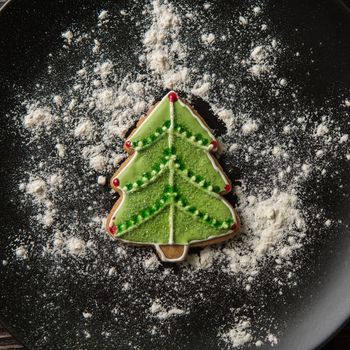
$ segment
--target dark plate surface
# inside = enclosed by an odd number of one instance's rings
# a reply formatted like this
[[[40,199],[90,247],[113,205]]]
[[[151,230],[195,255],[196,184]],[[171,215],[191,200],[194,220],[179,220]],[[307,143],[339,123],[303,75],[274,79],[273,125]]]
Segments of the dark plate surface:
[[[176,299],[172,283],[159,280],[154,272],[149,279],[142,278],[143,271],[131,271],[126,263],[120,267],[120,274],[112,278],[103,274],[104,266],[113,265],[115,246],[101,238],[101,244],[105,245],[100,261],[88,260],[72,263],[69,259],[62,261],[60,275],[52,279],[52,262],[33,258],[26,264],[12,264],[0,268],[0,320],[12,333],[30,349],[60,350],[77,349],[95,350],[136,348],[143,349],[218,349],[215,326],[221,325],[229,308],[244,303],[246,296],[239,290],[233,289],[227,276],[214,270],[200,276],[190,285],[181,284],[182,272],[172,267],[179,294],[203,294],[210,303],[200,303],[185,317],[163,325],[167,337],[151,336],[152,320],[141,317],[147,308],[142,298],[164,294]],[[29,94],[33,83],[46,67],[48,54],[61,44],[60,34],[72,24],[89,26],[102,8],[123,8],[124,1],[37,1],[14,1],[0,16],[0,45],[1,185],[0,261],[11,258],[14,247],[11,238],[14,231],[26,228],[25,213],[18,213],[19,198],[14,198],[15,178],[16,170],[26,156],[26,145],[19,141],[16,130],[6,116],[18,104],[16,96],[19,87]],[[337,177],[345,185],[341,189],[333,178],[321,185],[312,182],[309,189],[317,189],[321,194],[317,199],[331,217],[344,220],[342,228],[324,234],[311,245],[305,255],[297,287],[285,292],[282,303],[278,294],[269,283],[262,283],[261,297],[250,297],[249,302],[258,305],[262,302],[267,306],[255,326],[264,328],[264,318],[274,314],[277,334],[281,330],[280,340],[275,349],[307,350],[320,347],[350,316],[350,239],[348,227],[350,198],[342,194],[350,194],[349,164],[339,166]],[[287,43],[313,59],[286,74],[302,82],[305,98],[312,98],[315,104],[320,103],[334,89],[350,90],[350,16],[336,1],[284,1],[270,2],[267,8],[276,28]],[[54,84],[58,90],[71,70],[78,65],[79,56],[74,62],[62,62],[62,74],[57,73]],[[115,287],[125,282],[129,277],[135,286],[133,301]],[[86,309],[93,310],[93,321],[83,319],[82,314]],[[118,35],[128,41],[128,27],[120,27]],[[110,207],[108,194],[101,206]],[[198,102],[195,107],[205,112],[205,106]],[[224,6],[231,7],[230,2],[222,2]],[[270,345],[265,344],[261,349],[269,349]],[[310,205],[315,200],[310,194]],[[83,333],[88,329],[90,337]],[[125,56],[126,66],[128,57],[126,51]],[[118,311],[111,313],[117,306]],[[108,333],[108,337],[100,335]]]

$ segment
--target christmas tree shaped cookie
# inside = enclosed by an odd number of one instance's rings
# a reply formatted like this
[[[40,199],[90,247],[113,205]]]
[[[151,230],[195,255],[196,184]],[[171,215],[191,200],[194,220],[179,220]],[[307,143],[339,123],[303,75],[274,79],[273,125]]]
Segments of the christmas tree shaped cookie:
[[[151,111],[147,116],[140,120],[124,146],[130,156],[121,166],[111,179],[111,187],[120,193],[120,197],[107,218],[106,229],[112,237],[127,243],[139,245],[154,245],[161,260],[174,262],[184,260],[190,246],[204,246],[227,240],[238,230],[239,220],[234,208],[221,196],[231,190],[231,183],[211,153],[216,151],[219,145],[200,116],[185,103],[172,91],[165,96]]]

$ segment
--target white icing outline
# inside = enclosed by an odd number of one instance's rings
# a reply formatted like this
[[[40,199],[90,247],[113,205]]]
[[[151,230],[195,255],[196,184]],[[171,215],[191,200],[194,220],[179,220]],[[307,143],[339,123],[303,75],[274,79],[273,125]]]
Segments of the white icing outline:
[[[185,247],[182,256],[176,259],[167,259],[162,251],[161,252],[160,246],[166,244],[162,244],[151,242],[137,242],[126,240],[121,239],[123,238],[116,237],[109,232],[108,232],[112,238],[117,239],[125,243],[133,244],[138,245],[150,245],[154,246],[162,261],[174,262],[178,262],[184,260],[188,252],[189,246],[198,243],[211,240],[211,239],[218,238],[228,235],[234,231],[230,230],[225,233],[220,235],[210,236],[205,239],[201,240],[193,240],[186,244],[180,244]],[[108,228],[114,227],[114,220],[124,201],[126,192],[121,188],[117,188],[122,192],[121,195],[122,197],[121,201],[115,210],[111,212],[110,219],[108,223]],[[208,128],[196,114],[194,114],[190,107],[179,99],[177,100],[183,107],[184,105],[191,114],[207,132],[211,136],[214,141],[215,138]],[[234,220],[234,224],[240,224],[236,213],[234,209],[224,197],[220,196],[218,197],[229,209]],[[218,166],[211,154],[209,150],[206,153],[212,164],[214,168],[220,175],[223,179],[226,183],[227,178]],[[128,163],[118,174],[119,177],[134,161],[138,151],[134,149],[134,154],[133,152],[132,157]],[[173,91],[169,91],[162,99],[159,104],[172,93],[177,93]],[[157,109],[157,105],[147,117],[150,118]],[[141,130],[141,126],[136,129],[132,136],[133,137]],[[173,107],[173,103],[171,101],[169,105]],[[116,178],[117,177],[112,177],[111,182]],[[179,243],[174,245],[180,245]]]
[[[174,136],[173,134],[174,132],[174,102],[170,100],[169,108],[170,106],[170,125],[169,130],[168,145],[169,149],[172,149]],[[174,244],[174,204],[172,203],[170,204],[169,217],[169,244]],[[171,156],[168,163],[169,171],[169,177],[168,181],[170,186],[174,186],[174,171],[175,173],[174,165],[174,161]]]

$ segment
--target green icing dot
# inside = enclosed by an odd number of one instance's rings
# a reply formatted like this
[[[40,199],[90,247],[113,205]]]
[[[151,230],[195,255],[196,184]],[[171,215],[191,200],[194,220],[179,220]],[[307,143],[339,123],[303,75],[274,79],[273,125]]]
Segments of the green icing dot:
[[[218,193],[220,192],[220,187],[216,186],[213,186],[213,192]]]

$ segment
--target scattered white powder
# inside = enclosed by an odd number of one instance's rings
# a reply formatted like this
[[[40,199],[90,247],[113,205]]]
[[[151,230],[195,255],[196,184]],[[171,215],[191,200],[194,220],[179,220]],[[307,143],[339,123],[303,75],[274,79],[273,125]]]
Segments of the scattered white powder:
[[[158,268],[160,264],[158,257],[154,254],[152,254],[149,258],[145,259],[143,263],[146,269],[150,270],[154,270]]]
[[[69,46],[72,42],[73,36],[73,32],[69,30],[61,34],[62,38],[64,38],[67,42]]]
[[[248,119],[242,126],[242,132],[245,134],[249,134],[253,133],[257,131],[259,127],[256,121],[251,119]]]
[[[279,74],[280,53],[285,49],[283,41],[270,34],[270,23],[262,2],[242,9],[240,15],[234,18],[234,30],[230,30],[232,23],[213,29],[206,20],[212,11],[208,2],[199,11],[189,8],[184,11],[166,1],[156,0],[145,5],[143,16],[148,24],[140,36],[133,38],[138,64],[125,71],[117,53],[107,51],[116,38],[108,32],[109,23],[115,24],[114,14],[101,10],[95,27],[90,32],[82,32],[77,28],[64,32],[63,53],[68,52],[66,44],[79,47],[83,41],[89,52],[76,69],[72,84],[59,90],[46,86],[47,96],[43,96],[42,89],[24,104],[28,111],[17,120],[30,136],[22,140],[33,145],[32,160],[24,165],[19,176],[19,189],[23,204],[34,208],[30,227],[36,238],[42,237],[42,245],[28,246],[18,239],[13,247],[17,260],[26,259],[33,255],[49,257],[54,261],[74,256],[72,260],[82,262],[88,258],[95,261],[87,264],[91,281],[103,275],[112,280],[118,278],[118,290],[131,297],[138,291],[138,279],[146,278],[155,290],[170,280],[177,299],[170,298],[164,301],[161,294],[149,308],[149,299],[142,301],[155,323],[190,313],[192,299],[186,301],[189,309],[184,310],[173,305],[184,305],[184,294],[188,299],[187,286],[194,282],[201,285],[200,295],[204,297],[208,288],[207,272],[218,271],[230,276],[233,287],[239,284],[242,292],[253,295],[257,288],[255,278],[267,267],[271,273],[271,280],[283,294],[285,287],[292,288],[298,265],[294,260],[302,250],[310,226],[316,217],[315,212],[304,217],[305,203],[299,198],[304,182],[329,174],[333,159],[350,158],[347,133],[333,121],[331,113],[311,109],[305,105],[297,107],[298,96],[296,91],[291,102],[287,89],[294,89],[294,81]],[[172,270],[161,264],[154,253],[144,255],[141,249],[118,246],[105,235],[103,223],[112,195],[106,185],[106,178],[114,173],[126,156],[122,148],[127,133],[159,97],[165,88],[178,90],[192,102],[199,96],[225,125],[226,131],[219,137],[226,149],[222,161],[232,171],[232,164],[243,169],[243,187],[234,189],[240,199],[238,209],[242,223],[241,231],[229,242],[190,253],[186,262],[178,266],[182,280],[178,280]],[[254,326],[255,320],[247,317],[248,311],[244,307],[228,311],[219,338],[226,341],[228,347],[274,345],[278,342],[276,336]],[[281,118],[267,108],[263,113],[258,110],[256,83],[260,79],[269,95],[278,97],[278,105],[293,106],[287,111],[281,109]],[[224,40],[230,69],[217,71],[211,63],[220,60],[223,52],[219,47]],[[136,18],[131,7],[116,13],[119,22]],[[265,306],[248,305],[257,320],[266,316]],[[265,129],[265,120],[274,122],[277,117],[280,130]],[[325,228],[332,227],[335,223],[317,212]],[[114,259],[104,268],[97,264],[107,256]],[[157,326],[149,332],[163,336],[167,333]],[[338,105],[349,107],[350,101],[342,99]],[[199,52],[194,49],[193,42],[206,49]],[[315,151],[311,157],[303,152],[305,148]],[[83,270],[73,267],[72,272],[84,274]],[[89,319],[90,312],[85,311],[82,317]],[[112,256],[105,253],[112,246]],[[43,151],[48,144],[49,155]],[[285,279],[280,278],[279,273],[285,273]],[[42,233],[42,227],[50,229]]]
[[[94,45],[92,49],[92,52],[96,54],[99,52],[101,45],[101,43],[96,39],[94,39]]]
[[[255,232],[259,232],[259,236],[254,241],[254,250],[257,254],[259,256],[279,242],[280,242],[283,235],[290,234],[291,228],[298,231],[301,231],[306,227],[302,216],[300,212],[297,208],[297,196],[284,192],[274,191],[271,197],[264,200],[252,196],[248,197],[246,202],[242,202],[242,211],[246,221],[246,229],[252,233]]]
[[[267,338],[267,339],[270,343],[273,347],[273,345],[277,345],[278,344],[278,340],[276,336],[272,334],[269,334]]]
[[[108,276],[113,276],[116,272],[116,268],[115,267],[111,267],[108,271]]]
[[[330,227],[332,223],[332,221],[328,219],[325,223],[325,226]]]
[[[56,188],[56,187],[61,189],[63,185],[63,179],[62,175],[55,173],[53,174],[51,174],[48,178],[48,183],[53,189]]]
[[[105,89],[101,91],[100,91],[97,96],[97,101],[96,105],[99,109],[103,109],[103,108],[108,106],[112,104],[113,100],[113,93],[112,89]]]
[[[105,20],[108,16],[108,11],[104,10],[102,10],[98,16],[98,19],[101,20]]]
[[[307,163],[303,164],[301,168],[304,174],[307,176],[311,173],[312,169],[312,166],[309,164],[305,164]]]
[[[91,334],[89,332],[85,331],[83,331],[85,338],[87,339],[91,338]]]
[[[164,74],[164,86],[169,89],[174,89],[179,86],[182,86],[188,81],[189,75],[188,69],[186,67],[182,69],[177,71],[169,71],[165,73]]]
[[[230,329],[227,333],[223,334],[222,333],[222,337],[227,343],[228,341],[233,348],[239,347],[251,341],[252,340],[251,329],[251,325],[250,321],[246,320],[243,320],[238,323],[234,328]]]
[[[91,156],[89,160],[89,163],[90,167],[96,171],[101,171],[105,170],[107,163],[107,158],[100,154],[96,154],[98,155]]]
[[[51,124],[54,120],[53,116],[47,108],[36,107],[34,106],[29,106],[27,114],[24,118],[23,122],[25,127],[31,129],[41,129],[39,128],[49,129]]]
[[[279,146],[274,146],[274,148],[272,150],[272,154],[277,157],[280,157],[282,155],[283,151],[281,147]]]
[[[45,197],[46,193],[46,183],[41,179],[35,179],[28,183],[26,189],[27,193],[28,193],[38,198],[41,198]]]
[[[239,24],[243,26],[247,26],[248,24],[248,19],[242,16],[239,16]]]
[[[175,88],[180,88],[185,78],[187,81],[187,70],[184,70],[174,64],[175,57],[180,60],[185,58],[186,55],[184,46],[177,40],[181,26],[181,21],[171,5],[162,3],[158,0],[154,0],[152,3],[152,24],[150,28],[145,34],[143,42],[144,46],[146,60],[147,64],[151,71],[165,76],[165,86]],[[143,56],[140,56],[140,60],[143,61]],[[177,73],[182,70],[182,74]],[[172,45],[168,43],[172,41]]]
[[[305,230],[305,222],[300,212],[297,208],[297,197],[289,193],[274,191],[269,199],[259,198],[253,195],[241,198],[240,213],[242,218],[244,219],[242,227],[244,248],[238,245],[233,239],[223,250],[229,262],[229,270],[233,273],[241,273],[250,274],[259,270],[259,260],[267,254],[269,254],[277,258],[287,259],[291,257],[293,252],[300,247],[297,237]],[[285,239],[289,243],[280,243]]]
[[[202,42],[206,44],[206,45],[210,45],[214,43],[215,39],[215,35],[212,33],[208,33],[210,34],[203,34],[201,37]]]
[[[111,61],[105,61],[107,62],[103,62],[100,66],[99,64],[95,70],[95,72],[100,74],[101,78],[104,79],[106,78],[112,73],[113,65]]]
[[[250,69],[249,69],[252,75],[258,77],[267,72],[267,67],[264,65],[259,64],[256,64],[252,65]]]
[[[65,149],[66,149],[64,145],[59,143],[55,145],[55,147],[57,150],[59,157],[63,158],[65,155]]]
[[[218,109],[214,108],[216,107],[215,105],[213,109],[214,113],[218,116],[218,118],[224,122],[227,129],[227,132],[230,133],[234,130],[235,126],[235,117],[234,112],[230,109]]]
[[[38,218],[42,223],[44,227],[50,227],[54,222],[57,211],[56,209],[52,209],[52,210],[48,208],[43,214],[39,214],[38,217]]]
[[[205,82],[201,84],[201,83],[195,85],[191,91],[191,93],[197,96],[203,97],[204,98],[207,96],[211,86],[210,82]]]
[[[187,259],[187,261],[190,265],[196,269],[206,269],[211,267],[213,263],[213,258],[215,251],[211,249],[213,248],[208,247],[204,249],[198,254],[190,254]]]
[[[187,312],[183,310],[176,307],[169,308],[168,310],[160,304],[158,300],[157,300],[152,303],[152,304],[150,308],[150,312],[155,315],[158,319],[162,320],[177,316],[181,316]]]
[[[253,12],[255,16],[256,16],[260,15],[262,11],[261,7],[257,6],[253,8]]]
[[[56,94],[53,98],[53,102],[58,106],[61,106],[63,102],[63,98],[61,96],[57,95]]]
[[[252,51],[250,55],[253,60],[258,63],[262,61],[266,58],[266,52],[264,47],[262,46],[256,46]]]
[[[98,184],[102,186],[104,186],[106,183],[106,177],[101,175],[99,177],[98,175],[97,182]]]
[[[88,312],[83,312],[83,317],[86,319],[92,318],[93,314],[92,316],[92,313]]]
[[[287,80],[283,78],[279,80],[279,84],[282,86],[286,86],[287,84]]]
[[[77,126],[74,131],[74,136],[77,138],[82,138],[91,139],[93,135],[92,136],[93,129],[93,125],[91,121],[89,120],[82,120]]]
[[[79,238],[75,237],[70,237],[66,242],[66,248],[71,255],[83,255],[85,252],[85,242]]]
[[[236,143],[232,143],[229,148],[228,151],[230,153],[234,153],[238,151],[240,147],[240,145]]]
[[[27,259],[28,257],[28,253],[27,249],[23,246],[18,246],[20,247],[16,248],[15,253],[17,258],[20,259]]]
[[[346,143],[349,139],[349,135],[347,134],[345,134],[341,136],[339,140],[339,143]]]
[[[329,131],[328,127],[323,123],[322,123],[318,125],[316,131],[316,135],[318,136],[322,136],[326,135]]]
[[[123,292],[124,291],[127,291],[131,289],[131,284],[129,282],[125,282],[122,287]]]

